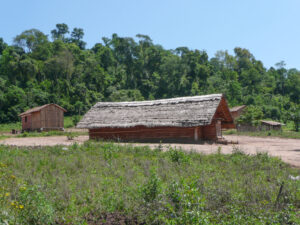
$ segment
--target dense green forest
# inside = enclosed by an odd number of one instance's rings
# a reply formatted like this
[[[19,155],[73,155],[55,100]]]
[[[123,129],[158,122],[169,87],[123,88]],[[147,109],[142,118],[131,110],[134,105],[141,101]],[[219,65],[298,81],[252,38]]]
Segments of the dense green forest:
[[[211,59],[204,50],[192,50],[186,47],[179,47],[173,50],[166,50],[160,45],[154,44],[149,36],[138,34],[135,38],[123,37],[113,34],[111,38],[104,37],[90,49],[85,48],[86,44],[83,40],[84,32],[82,28],[75,28],[71,31],[66,24],[58,24],[51,32],[51,38],[37,29],[26,30],[15,37],[13,45],[6,44],[4,40],[0,37],[0,123],[15,121],[19,119],[18,114],[31,107],[48,103],[57,103],[68,110],[68,115],[83,114],[97,101],[113,101],[157,99],[181,96],[188,96],[215,93],[224,93],[231,107],[242,104],[253,105],[249,108],[261,117],[285,122],[290,121],[295,122],[295,127],[299,126],[300,115],[300,72],[296,69],[286,69],[283,61],[270,68],[265,68],[262,62],[256,59],[247,49],[236,47],[232,56],[226,51],[219,51]]]

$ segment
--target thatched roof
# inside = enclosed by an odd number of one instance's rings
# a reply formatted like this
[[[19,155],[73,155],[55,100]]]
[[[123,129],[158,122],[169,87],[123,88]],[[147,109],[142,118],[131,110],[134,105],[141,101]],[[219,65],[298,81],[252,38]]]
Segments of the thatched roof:
[[[245,105],[240,105],[242,106],[237,106],[230,108],[230,112],[236,112],[242,110],[247,106]]]
[[[125,128],[138,126],[155,127],[169,126],[176,127],[188,127],[208,125],[211,124],[214,115],[223,97],[223,94],[213,94],[211,95],[197,96],[166,99],[161,100],[128,102],[98,102],[87,112],[77,126],[77,128],[86,128],[90,129],[97,128]]]
[[[279,122],[273,121],[260,120],[262,121],[260,122],[263,124],[265,124],[273,126],[281,126],[286,124],[284,124]]]
[[[34,112],[37,112],[46,107],[50,105],[54,105],[59,108],[65,112],[68,110],[66,110],[60,106],[56,104],[52,103],[51,104],[47,104],[40,106],[32,108],[18,115],[22,117],[23,116],[30,114]]]

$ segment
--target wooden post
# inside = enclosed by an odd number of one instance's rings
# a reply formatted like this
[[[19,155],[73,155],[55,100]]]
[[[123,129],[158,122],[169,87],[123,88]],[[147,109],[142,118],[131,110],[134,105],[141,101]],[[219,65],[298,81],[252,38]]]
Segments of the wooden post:
[[[194,130],[194,140],[197,141],[198,141],[198,133],[199,129],[197,126]]]
[[[221,122],[221,121],[222,120],[217,120],[216,125],[216,134],[217,138],[222,138]]]

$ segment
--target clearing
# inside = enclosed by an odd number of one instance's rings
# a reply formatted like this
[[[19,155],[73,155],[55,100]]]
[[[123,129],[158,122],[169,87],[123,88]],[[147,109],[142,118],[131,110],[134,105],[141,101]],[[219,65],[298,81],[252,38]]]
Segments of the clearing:
[[[164,149],[169,146],[183,149],[188,151],[192,150],[196,152],[201,152],[207,154],[212,153],[216,153],[221,147],[221,152],[226,154],[230,154],[235,147],[240,149],[247,154],[255,154],[258,152],[267,152],[269,155],[274,156],[281,158],[284,162],[288,163],[293,166],[300,167],[300,139],[288,139],[269,137],[261,137],[239,136],[232,135],[228,136],[224,136],[227,140],[237,142],[239,143],[235,145],[231,144],[226,145],[218,144],[163,144]],[[0,144],[16,146],[44,146],[67,145],[71,145],[76,142],[78,143],[82,143],[87,140],[88,140],[88,136],[78,136],[73,140],[69,140],[64,136],[53,136],[49,137],[37,137],[15,138],[10,138],[0,141]],[[133,144],[137,146],[142,146],[147,145],[154,149],[159,144],[143,143]]]

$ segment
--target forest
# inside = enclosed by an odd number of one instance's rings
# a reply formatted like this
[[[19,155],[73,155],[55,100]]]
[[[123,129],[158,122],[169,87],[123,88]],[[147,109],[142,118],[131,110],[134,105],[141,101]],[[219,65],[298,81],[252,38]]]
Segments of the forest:
[[[81,28],[70,29],[66,23],[58,24],[50,31],[51,37],[36,29],[26,30],[14,38],[12,46],[8,44],[0,37],[0,123],[19,121],[18,114],[29,108],[49,103],[56,103],[68,110],[67,115],[82,115],[95,103],[99,101],[123,101],[159,99],[173,97],[198,95],[214,93],[224,93],[230,106],[246,104],[256,119],[265,118],[284,122],[293,121],[296,130],[299,130],[300,114],[300,71],[296,69],[287,69],[283,61],[277,63],[274,67],[266,68],[260,60],[256,59],[250,51],[244,48],[236,47],[232,56],[228,51],[219,51],[210,59],[206,51],[181,47],[169,50],[165,49],[161,45],[153,43],[150,37],[146,35],[138,34],[134,37],[121,37],[114,33],[110,38],[104,37],[90,49],[86,48],[86,44],[83,40],[84,32]]]

